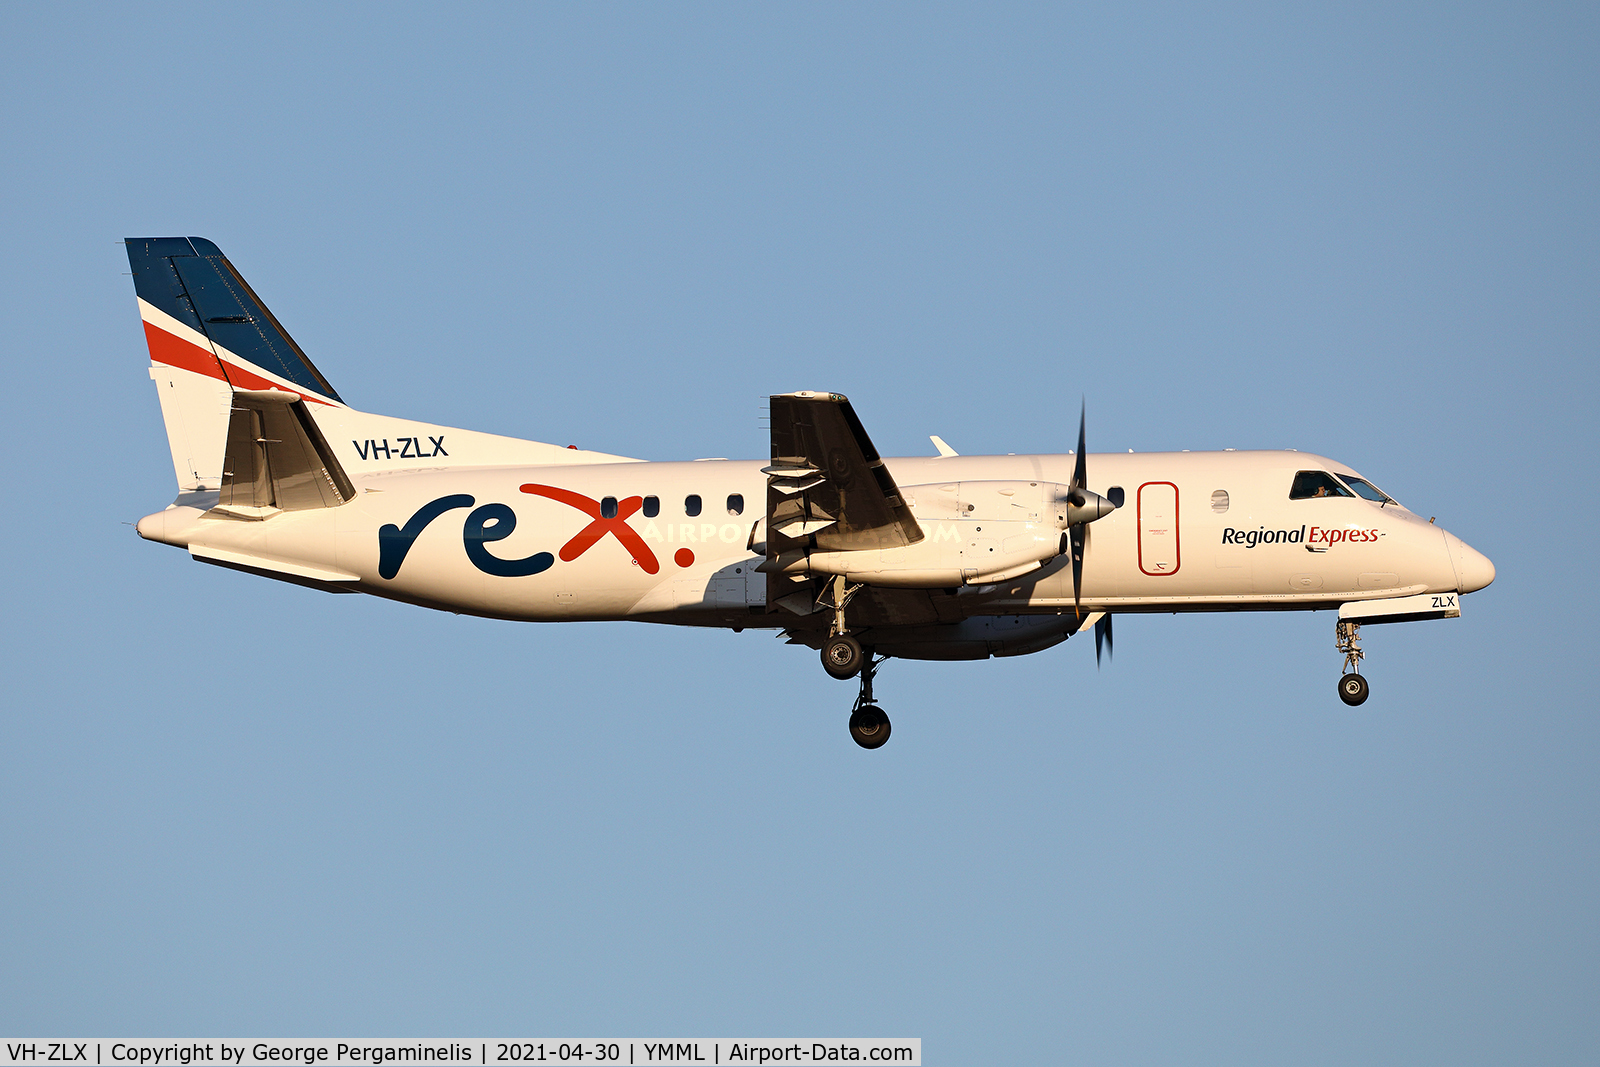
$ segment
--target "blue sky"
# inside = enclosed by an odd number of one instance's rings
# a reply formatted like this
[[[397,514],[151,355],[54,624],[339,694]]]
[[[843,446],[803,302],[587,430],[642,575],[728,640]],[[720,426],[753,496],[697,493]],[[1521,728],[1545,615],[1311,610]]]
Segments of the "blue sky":
[[[0,1031],[120,1035],[523,1035],[922,1036],[927,1063],[1588,1063],[1600,1055],[1595,662],[1587,541],[1595,527],[1599,18],[1583,5],[1153,6],[175,6],[15,7],[0,45],[0,186],[12,251],[0,264],[8,315],[6,425],[0,816]],[[1087,397],[1091,450],[1293,447],[1338,457],[1492,557],[1500,575],[1455,621],[1369,629],[1370,702],[1355,712],[1336,701],[1332,618],[1324,614],[1121,618],[1115,662],[1098,672],[1087,640],[1014,661],[888,664],[878,681],[895,739],[865,754],[844,733],[851,690],[767,634],[486,622],[263,582],[140,541],[126,524],[165,505],[175,491],[120,238],[181,233],[217,241],[344,397],[359,408],[654,459],[764,455],[763,397],[803,387],[847,392],[885,455],[928,454],[935,432],[964,453],[1066,451]]]

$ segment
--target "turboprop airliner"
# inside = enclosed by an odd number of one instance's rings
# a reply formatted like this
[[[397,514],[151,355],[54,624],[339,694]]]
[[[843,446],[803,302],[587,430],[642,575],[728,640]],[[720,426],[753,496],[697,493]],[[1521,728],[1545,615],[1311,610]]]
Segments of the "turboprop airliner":
[[[1085,632],[1109,655],[1116,613],[1334,610],[1341,700],[1355,706],[1367,699],[1360,625],[1460,617],[1460,596],[1487,587],[1496,572],[1490,560],[1337,460],[1297,451],[1087,454],[1082,414],[1076,450],[1065,455],[963,456],[935,437],[936,456],[881,458],[848,399],[835,391],[799,391],[770,397],[770,454],[765,460],[653,462],[366,413],[347,405],[212,241],[193,238],[131,238],[125,241],[178,485],[176,500],[136,524],[141,537],[186,549],[195,560],[330,592],[364,593],[440,610],[518,621],[625,620],[734,629],[767,628],[816,651],[830,676],[859,681],[848,730],[862,748],[881,747],[892,728],[872,689],[885,659],[963,660],[1037,653]]]

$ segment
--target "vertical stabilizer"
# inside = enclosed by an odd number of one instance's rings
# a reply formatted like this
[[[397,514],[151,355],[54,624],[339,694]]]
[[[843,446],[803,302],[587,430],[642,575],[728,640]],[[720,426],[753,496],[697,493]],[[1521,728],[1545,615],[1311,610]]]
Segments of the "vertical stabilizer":
[[[339,396],[215,245],[202,238],[130,238],[125,241],[152,364],[150,373],[157,386],[180,493],[216,491],[221,485],[234,390],[294,392],[310,403],[343,407]]]

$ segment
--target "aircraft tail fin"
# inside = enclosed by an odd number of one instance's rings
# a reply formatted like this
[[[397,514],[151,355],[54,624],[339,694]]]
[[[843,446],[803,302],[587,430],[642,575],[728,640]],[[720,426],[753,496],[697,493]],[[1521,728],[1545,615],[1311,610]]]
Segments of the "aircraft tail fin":
[[[200,237],[129,238],[125,241],[151,359],[151,377],[157,384],[180,493],[210,492],[221,489],[234,409],[233,391],[288,392],[316,404],[344,407],[341,398],[215,244]]]

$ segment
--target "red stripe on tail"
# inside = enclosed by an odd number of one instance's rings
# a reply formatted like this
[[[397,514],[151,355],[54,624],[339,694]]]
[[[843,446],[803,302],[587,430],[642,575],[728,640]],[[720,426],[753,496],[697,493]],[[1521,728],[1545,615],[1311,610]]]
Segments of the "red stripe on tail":
[[[225,381],[229,380],[215,355],[211,352],[172,334],[148,322],[143,322],[147,343],[152,361]]]
[[[272,381],[232,363],[221,361],[210,351],[172,334],[148,322],[144,322],[147,343],[152,361],[203,375],[227,382],[237,389],[258,390],[285,390],[299,393],[307,400],[324,404],[329,403],[299,387]]]

